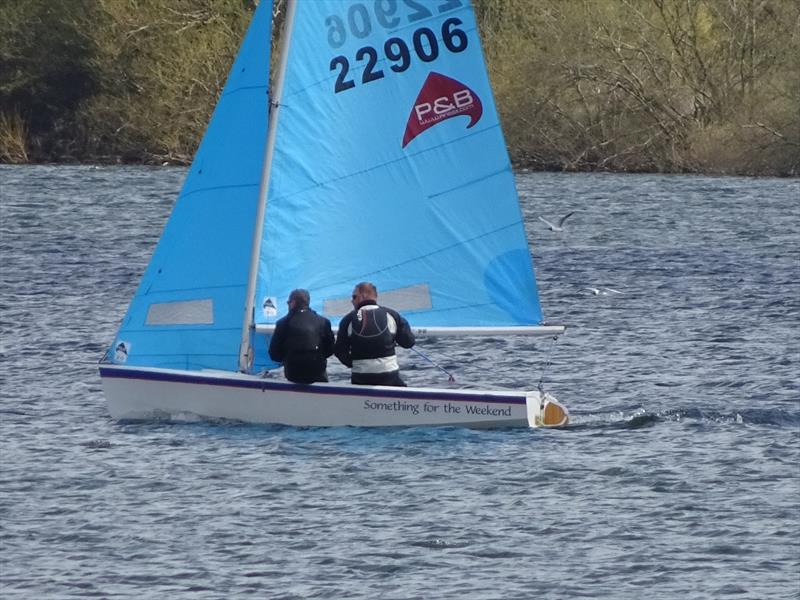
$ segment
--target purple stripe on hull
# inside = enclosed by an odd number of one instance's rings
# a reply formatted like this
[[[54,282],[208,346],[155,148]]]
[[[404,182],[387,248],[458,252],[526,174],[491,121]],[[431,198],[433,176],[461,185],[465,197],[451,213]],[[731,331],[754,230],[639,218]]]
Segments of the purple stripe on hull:
[[[111,369],[100,366],[100,377],[194,384],[239,388],[258,389],[262,391],[273,390],[285,392],[302,392],[308,394],[361,396],[384,398],[400,398],[412,400],[433,400],[512,404],[526,404],[524,395],[486,395],[462,394],[456,391],[441,392],[423,392],[405,388],[365,389],[357,386],[347,387],[322,387],[311,384],[307,385],[259,380],[239,380],[210,376],[198,376],[189,374],[161,373],[128,369]]]

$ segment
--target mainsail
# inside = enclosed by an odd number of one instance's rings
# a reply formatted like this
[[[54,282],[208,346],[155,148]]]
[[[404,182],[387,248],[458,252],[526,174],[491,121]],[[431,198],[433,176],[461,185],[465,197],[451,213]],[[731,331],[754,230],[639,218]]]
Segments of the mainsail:
[[[353,284],[366,279],[375,282],[382,302],[401,310],[415,328],[475,330],[534,326],[544,322],[512,171],[486,70],[473,11],[468,0],[432,0],[424,2],[359,2],[336,0],[298,1],[292,29],[264,224],[255,303],[255,322],[264,331],[286,312],[284,300],[293,287],[308,288],[314,309],[333,318],[348,312]]]
[[[207,368],[237,371],[239,348],[254,224],[264,157],[267,121],[272,2],[262,1],[257,9],[206,132],[160,240],[108,355],[111,361],[120,364],[175,368],[193,370]],[[264,364],[266,350],[261,339],[255,352],[257,363]]]

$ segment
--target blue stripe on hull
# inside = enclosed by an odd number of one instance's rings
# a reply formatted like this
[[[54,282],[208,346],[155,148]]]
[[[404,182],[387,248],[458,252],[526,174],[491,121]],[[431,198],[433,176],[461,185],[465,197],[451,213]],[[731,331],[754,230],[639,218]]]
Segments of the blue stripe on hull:
[[[296,384],[261,380],[244,380],[211,376],[198,376],[190,372],[182,373],[157,372],[133,369],[108,368],[100,366],[100,378],[115,378],[216,386],[234,388],[258,389],[262,391],[274,390],[285,392],[300,392],[308,394],[359,396],[383,398],[398,398],[414,400],[436,400],[460,402],[473,402],[526,405],[525,395],[486,395],[464,394],[457,391],[445,391],[441,392],[419,391],[412,388],[363,388],[356,386],[338,387]]]

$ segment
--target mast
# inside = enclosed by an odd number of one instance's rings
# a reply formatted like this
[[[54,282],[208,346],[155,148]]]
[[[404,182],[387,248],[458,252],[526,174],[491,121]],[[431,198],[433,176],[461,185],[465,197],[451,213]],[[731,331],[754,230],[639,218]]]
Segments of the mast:
[[[280,59],[274,92],[269,100],[269,116],[267,138],[254,229],[245,307],[239,356],[239,371],[248,372],[252,366],[253,354],[250,337],[254,321],[255,287],[257,279],[264,220],[266,209],[279,112],[288,57],[288,50],[295,16],[296,0],[287,0],[285,18],[280,49]]]

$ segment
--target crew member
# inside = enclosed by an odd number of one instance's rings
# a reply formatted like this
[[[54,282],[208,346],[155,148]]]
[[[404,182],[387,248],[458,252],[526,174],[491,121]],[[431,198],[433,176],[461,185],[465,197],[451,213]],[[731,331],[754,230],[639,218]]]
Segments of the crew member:
[[[378,293],[375,285],[369,282],[361,282],[355,286],[352,296],[353,311],[347,314],[340,322],[334,351],[338,359],[345,365],[351,368],[351,380],[352,384],[399,386],[406,385],[400,377],[399,366],[394,347],[398,345],[410,349],[416,341],[408,322],[395,310],[377,304]]]
[[[278,320],[269,347],[269,355],[272,360],[283,364],[285,377],[290,381],[297,383],[327,382],[327,358],[333,354],[334,338],[330,321],[309,308],[310,298],[309,291],[302,289],[296,289],[291,292],[287,301],[290,314]]]

